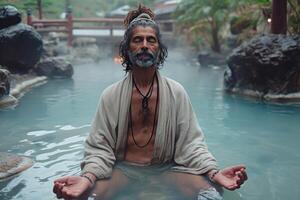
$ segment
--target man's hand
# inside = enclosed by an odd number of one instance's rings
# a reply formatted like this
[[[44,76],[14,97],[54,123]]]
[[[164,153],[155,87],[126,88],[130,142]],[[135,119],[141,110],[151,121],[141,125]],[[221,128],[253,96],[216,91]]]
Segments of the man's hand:
[[[239,165],[235,166],[232,166],[221,170],[217,173],[214,175],[213,180],[215,182],[227,189],[230,190],[234,190],[240,188],[241,185],[248,179],[246,171],[246,167],[243,165]]]
[[[83,177],[77,176],[68,176],[55,180],[54,183],[53,192],[56,194],[57,198],[71,199],[80,197],[83,193],[87,191],[92,185],[89,181],[89,180]]]

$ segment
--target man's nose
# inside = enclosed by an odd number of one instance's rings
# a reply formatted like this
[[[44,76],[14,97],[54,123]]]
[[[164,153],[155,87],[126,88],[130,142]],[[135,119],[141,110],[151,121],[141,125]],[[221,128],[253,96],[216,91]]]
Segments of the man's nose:
[[[148,43],[146,39],[144,39],[143,42],[142,48],[148,49]]]

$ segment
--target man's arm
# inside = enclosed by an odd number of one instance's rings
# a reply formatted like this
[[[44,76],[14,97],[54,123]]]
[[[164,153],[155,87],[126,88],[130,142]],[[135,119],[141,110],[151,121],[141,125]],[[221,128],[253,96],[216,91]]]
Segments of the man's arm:
[[[85,153],[83,162],[81,164],[82,174],[89,173],[95,175],[97,179],[101,179],[110,177],[115,160],[114,150],[116,142],[115,143],[116,138],[116,134],[114,129],[111,125],[110,119],[112,118],[111,116],[110,105],[106,98],[105,93],[101,97],[96,114],[93,121],[90,133],[87,138],[85,142]]]
[[[82,171],[80,176],[68,176],[57,179],[54,182],[53,192],[57,195],[58,198],[72,199],[81,197],[88,189],[92,187],[97,179],[102,179],[110,176],[115,159],[114,153],[113,149],[115,148],[115,141],[113,129],[110,125],[108,109],[110,109],[109,105],[105,104],[105,100],[101,98],[92,126],[90,133],[85,142],[85,156],[83,161],[81,164]]]
[[[204,137],[204,135],[199,125],[195,114],[188,96],[182,86],[180,86],[176,95],[176,106],[177,110],[176,115],[177,115],[176,136],[176,142],[175,149],[174,160],[177,165],[174,169],[179,171],[186,172],[194,174],[204,174],[212,170],[218,169],[216,160],[208,150]]]

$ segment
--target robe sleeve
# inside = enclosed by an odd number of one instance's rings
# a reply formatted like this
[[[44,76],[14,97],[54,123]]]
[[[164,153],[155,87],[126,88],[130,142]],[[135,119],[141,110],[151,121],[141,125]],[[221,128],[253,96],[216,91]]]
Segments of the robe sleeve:
[[[177,98],[176,107],[177,105],[177,120],[175,152],[174,157],[174,161],[176,164],[173,168],[173,170],[178,171],[194,174],[204,174],[214,169],[218,169],[216,160],[213,156],[208,150],[204,137],[203,133],[199,125],[195,114],[188,96],[182,86],[181,91]]]
[[[110,100],[106,96],[104,91],[100,100],[97,110],[96,114],[93,121],[90,133],[87,138],[85,142],[84,159],[81,164],[82,174],[87,173],[91,173],[95,175],[98,179],[102,179],[107,178],[111,176],[113,166],[116,159],[115,156],[114,151],[116,144],[116,139],[114,130],[113,126],[114,120],[112,108]]]

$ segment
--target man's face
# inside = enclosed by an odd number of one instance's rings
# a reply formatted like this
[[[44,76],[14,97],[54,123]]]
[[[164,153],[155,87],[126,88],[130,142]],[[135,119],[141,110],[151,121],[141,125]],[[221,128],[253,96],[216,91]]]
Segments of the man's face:
[[[147,68],[153,66],[155,66],[157,62],[159,49],[158,39],[157,38],[155,29],[149,26],[143,27],[145,26],[138,26],[133,30],[133,34],[130,40],[129,51],[129,58],[133,66],[139,66],[137,67]]]

